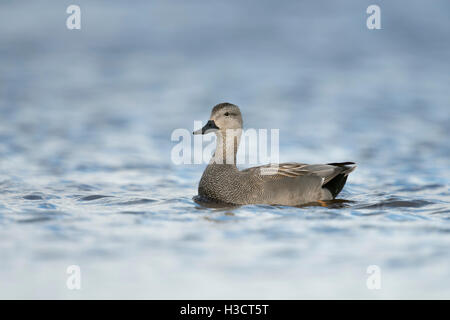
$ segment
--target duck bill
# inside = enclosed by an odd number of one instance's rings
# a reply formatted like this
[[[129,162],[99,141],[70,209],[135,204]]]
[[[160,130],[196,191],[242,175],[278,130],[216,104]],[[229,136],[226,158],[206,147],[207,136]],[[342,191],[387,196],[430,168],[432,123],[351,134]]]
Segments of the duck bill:
[[[220,128],[215,124],[214,120],[209,120],[204,127],[198,130],[193,132],[194,135],[201,134],[205,134],[215,131],[213,130],[217,130]]]

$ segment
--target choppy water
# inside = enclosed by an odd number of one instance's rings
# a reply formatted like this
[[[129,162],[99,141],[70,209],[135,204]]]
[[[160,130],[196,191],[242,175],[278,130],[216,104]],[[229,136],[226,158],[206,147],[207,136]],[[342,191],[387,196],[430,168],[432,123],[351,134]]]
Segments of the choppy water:
[[[65,9],[72,1],[0,2],[0,298],[450,298],[450,75],[450,26],[448,1],[378,1],[382,9],[382,30],[370,31],[365,27],[367,1],[317,2],[282,1],[188,1],[184,2],[148,1],[119,2],[78,0],[82,10],[82,31],[70,31],[65,28]],[[226,100],[241,106],[246,128],[280,128],[281,161],[320,162],[354,161],[359,164],[339,198],[347,200],[322,207],[243,206],[234,208],[207,208],[192,201],[204,165],[175,165],[170,161],[171,133],[176,128],[192,129],[194,120],[206,120],[213,105]],[[66,288],[67,265],[81,266],[82,290],[72,292]],[[381,270],[381,290],[367,290],[367,266],[376,264]]]

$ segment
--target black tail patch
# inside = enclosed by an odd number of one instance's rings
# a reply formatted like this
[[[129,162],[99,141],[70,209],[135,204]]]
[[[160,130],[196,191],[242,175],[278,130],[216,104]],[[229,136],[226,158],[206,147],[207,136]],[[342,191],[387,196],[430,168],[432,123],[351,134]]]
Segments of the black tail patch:
[[[326,183],[323,187],[329,190],[333,197],[334,198],[340,193],[344,186],[347,180],[348,175],[346,174],[340,173],[342,174],[339,174],[331,180]]]
[[[328,163],[328,165],[339,166],[354,165],[356,164],[353,162],[342,162],[340,163]]]

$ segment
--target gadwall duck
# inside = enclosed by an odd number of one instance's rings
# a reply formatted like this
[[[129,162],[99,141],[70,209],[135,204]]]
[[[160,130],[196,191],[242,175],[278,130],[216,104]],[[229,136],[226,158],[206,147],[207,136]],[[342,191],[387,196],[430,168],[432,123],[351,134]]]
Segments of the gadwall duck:
[[[293,206],[333,199],[338,195],[346,182],[348,176],[356,167],[355,163],[349,162],[321,164],[283,163],[276,165],[269,165],[254,167],[243,170],[239,170],[236,166],[236,155],[240,140],[243,126],[243,122],[240,110],[237,106],[229,103],[222,103],[214,106],[209,120],[203,128],[192,133],[195,134],[206,134],[214,131],[217,137],[215,151],[201,178],[198,189],[200,198],[226,203],[239,205],[250,204],[288,205]]]

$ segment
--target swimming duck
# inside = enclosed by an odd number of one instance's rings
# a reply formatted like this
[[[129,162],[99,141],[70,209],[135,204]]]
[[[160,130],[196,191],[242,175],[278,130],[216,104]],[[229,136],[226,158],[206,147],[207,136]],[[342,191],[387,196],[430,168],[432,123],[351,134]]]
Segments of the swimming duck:
[[[288,205],[293,206],[333,199],[340,193],[346,182],[348,176],[356,167],[355,163],[348,162],[321,164],[283,163],[253,167],[243,170],[239,170],[236,165],[236,156],[241,136],[243,125],[242,115],[238,106],[230,103],[221,103],[213,107],[210,118],[203,128],[192,133],[195,134],[207,134],[213,132],[217,135],[216,149],[200,180],[198,191],[200,197],[219,202],[241,205],[248,204]]]

